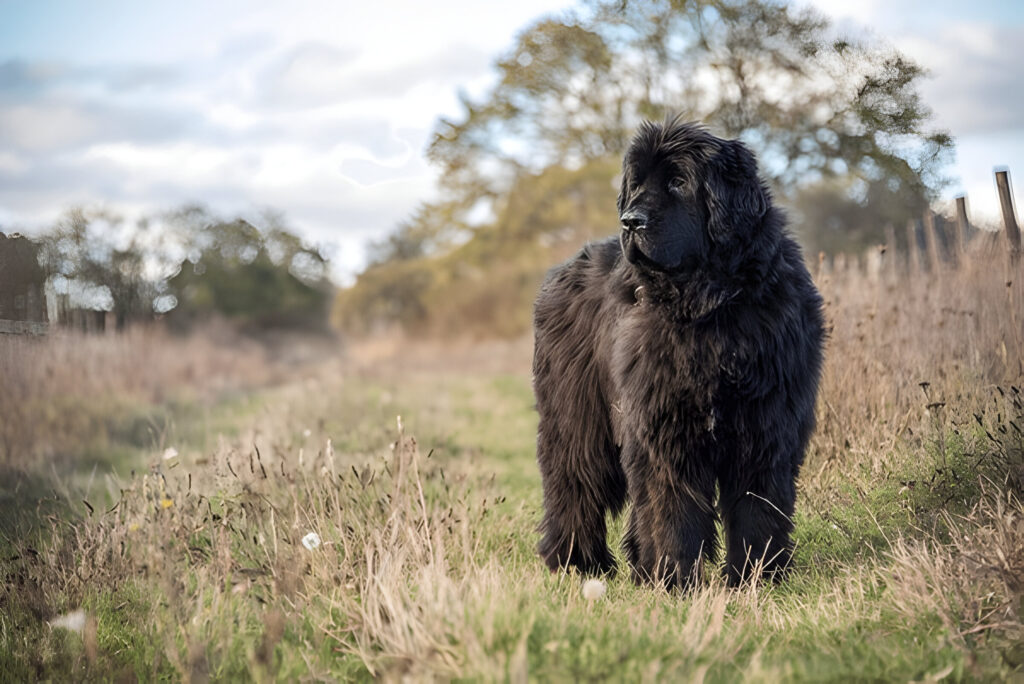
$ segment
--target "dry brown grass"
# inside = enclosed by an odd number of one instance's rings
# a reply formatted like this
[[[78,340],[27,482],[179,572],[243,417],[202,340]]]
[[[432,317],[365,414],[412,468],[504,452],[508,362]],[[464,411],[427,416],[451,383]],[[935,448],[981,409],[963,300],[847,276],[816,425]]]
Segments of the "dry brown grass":
[[[988,493],[967,515],[948,518],[948,540],[929,538],[913,540],[897,539],[890,550],[892,565],[887,574],[894,606],[910,618],[925,610],[940,616],[948,629],[962,647],[969,648],[973,636],[992,631],[1011,641],[1019,642],[1024,635],[1024,606],[1021,602],[1024,597],[1024,509],[1015,494],[997,491]]]
[[[820,274],[817,281],[824,297],[831,331],[824,375],[819,397],[818,426],[808,457],[803,481],[827,487],[856,464],[869,464],[874,471],[883,471],[895,448],[923,448],[928,438],[942,438],[949,427],[958,431],[992,406],[994,388],[1003,385],[1020,384],[1024,371],[1024,335],[1022,329],[1024,286],[1020,264],[1012,264],[996,244],[976,255],[961,268],[909,276],[899,262],[900,274],[891,273],[892,264],[883,264],[882,272],[871,278],[857,270]]]
[[[786,584],[729,589],[717,578],[684,596],[634,586],[623,576],[607,580],[607,595],[592,602],[581,596],[579,577],[548,573],[533,555],[540,496],[531,445],[534,422],[528,388],[528,344],[358,347],[353,359],[267,394],[264,408],[247,415],[235,435],[167,461],[153,453],[150,468],[131,478],[105,477],[110,505],[67,498],[77,515],[51,518],[39,540],[8,540],[0,602],[0,667],[41,676],[160,676],[185,679],[452,679],[800,680],[849,679],[935,680],[1009,676],[1021,663],[1024,550],[1021,300],[1020,268],[994,253],[955,271],[911,278],[834,272],[820,278],[832,330],[819,410],[819,425],[804,471],[798,512],[796,568]],[[145,359],[122,339],[92,353],[91,387],[117,394],[124,386],[144,397],[200,376],[265,377],[228,364],[246,361],[198,340],[149,359],[167,366],[146,377],[105,385],[108,374],[129,372]],[[82,606],[90,617],[80,642],[63,640],[45,621]],[[392,421],[398,412],[416,429],[423,447]],[[51,363],[49,353],[21,351],[25,364]],[[323,540],[311,551],[300,540],[311,531]],[[160,341],[143,336],[134,342],[160,347]],[[190,372],[184,354],[200,355]],[[47,376],[31,367],[24,377]]]
[[[106,431],[105,419],[111,414],[142,405],[158,405],[185,395],[189,401],[203,400],[280,381],[284,378],[283,368],[268,361],[267,348],[220,325],[211,325],[199,333],[183,337],[172,335],[159,326],[137,326],[118,334],[96,335],[58,330],[43,338],[0,335],[0,365],[2,381],[0,401],[0,466],[22,467],[38,460],[64,459],[80,452],[83,442],[89,442]]]

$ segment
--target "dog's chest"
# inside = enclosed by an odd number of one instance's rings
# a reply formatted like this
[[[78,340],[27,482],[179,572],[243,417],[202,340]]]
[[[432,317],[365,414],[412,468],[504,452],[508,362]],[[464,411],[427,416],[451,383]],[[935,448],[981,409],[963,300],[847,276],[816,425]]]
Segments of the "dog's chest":
[[[612,416],[618,440],[630,433],[647,442],[656,441],[669,436],[691,440],[713,436],[716,419],[716,399],[723,381],[723,346],[710,327],[692,324],[674,324],[638,307],[621,319],[613,351],[612,376],[613,394]]]

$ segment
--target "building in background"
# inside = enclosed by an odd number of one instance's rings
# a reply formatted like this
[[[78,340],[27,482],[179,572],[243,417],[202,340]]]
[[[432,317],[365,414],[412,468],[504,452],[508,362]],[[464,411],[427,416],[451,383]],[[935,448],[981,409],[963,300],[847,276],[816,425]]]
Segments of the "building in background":
[[[46,277],[38,259],[39,245],[16,233],[9,237],[0,231],[0,333],[15,334],[23,333],[36,334],[45,334],[48,329],[47,307],[44,292]]]

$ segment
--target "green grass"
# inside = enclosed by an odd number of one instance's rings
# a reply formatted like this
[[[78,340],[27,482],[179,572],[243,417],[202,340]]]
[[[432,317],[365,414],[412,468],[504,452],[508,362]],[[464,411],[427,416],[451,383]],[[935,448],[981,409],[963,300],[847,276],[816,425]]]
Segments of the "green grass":
[[[137,678],[145,680],[207,675],[216,680],[325,678],[346,680],[382,677],[567,680],[682,680],[909,681],[941,676],[954,680],[1007,676],[1012,668],[999,656],[1006,642],[982,632],[966,640],[958,630],[966,618],[926,606],[908,611],[910,582],[901,579],[892,556],[894,542],[934,544],[949,536],[941,513],[968,516],[981,497],[976,439],[947,439],[944,453],[890,453],[887,473],[856,464],[827,496],[802,494],[796,521],[797,550],[793,572],[784,584],[727,590],[718,579],[687,595],[634,586],[623,571],[607,581],[608,593],[598,601],[583,600],[578,576],[548,573],[534,554],[541,497],[534,452],[536,420],[528,376],[384,371],[310,385],[296,384],[202,407],[184,402],[132,409],[112,404],[107,441],[86,447],[57,494],[43,495],[46,473],[19,495],[18,504],[37,527],[3,534],[0,563],[0,677],[10,681]],[[90,515],[80,503],[83,471],[94,467],[119,473],[114,498]],[[48,627],[45,620],[81,606],[95,623],[81,635]],[[183,453],[179,467],[166,469],[154,452],[171,443]],[[298,542],[311,529],[325,542],[311,553]],[[419,446],[397,441],[396,415]],[[610,542],[617,548],[622,520],[612,526]]]

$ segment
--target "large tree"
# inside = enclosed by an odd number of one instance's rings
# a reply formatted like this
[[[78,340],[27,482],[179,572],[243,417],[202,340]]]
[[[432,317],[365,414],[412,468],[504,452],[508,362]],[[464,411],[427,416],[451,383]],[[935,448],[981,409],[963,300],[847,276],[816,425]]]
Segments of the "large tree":
[[[893,48],[872,39],[842,37],[822,14],[771,0],[592,0],[573,12],[540,20],[523,31],[510,49],[497,59],[497,83],[480,99],[463,98],[461,114],[439,121],[427,155],[440,169],[441,201],[424,206],[374,251],[373,281],[383,293],[381,265],[446,252],[461,240],[494,239],[494,231],[512,225],[508,204],[528,190],[543,198],[545,191],[535,179],[557,179],[552,169],[614,168],[639,121],[675,114],[705,123],[719,136],[741,138],[758,154],[763,174],[783,204],[796,205],[826,191],[849,223],[815,225],[815,211],[793,212],[795,227],[809,245],[844,249],[883,239],[885,224],[918,215],[943,185],[942,169],[953,144],[949,134],[930,125],[931,114],[918,93],[924,71]],[[611,170],[599,197],[590,189],[574,194],[580,202],[614,203]],[[537,227],[564,235],[567,225],[538,218]],[[580,235],[592,235],[595,226],[569,225]],[[598,232],[614,232],[614,219]]]
[[[523,32],[512,49],[497,61],[497,85],[478,103],[464,98],[461,116],[440,120],[428,154],[440,166],[442,187],[468,209],[481,197],[501,196],[523,170],[537,171],[549,165],[580,165],[601,157],[622,155],[630,133],[642,118],[660,118],[672,112],[707,123],[718,135],[743,138],[762,159],[762,171],[784,198],[804,187],[837,176],[850,176],[868,183],[884,180],[892,192],[917,205],[942,186],[941,169],[952,142],[948,133],[929,127],[930,113],[917,92],[924,71],[892,48],[870,40],[857,40],[837,34],[824,16],[808,8],[798,10],[772,0],[628,0],[620,2],[595,2],[564,18],[542,20]]]

